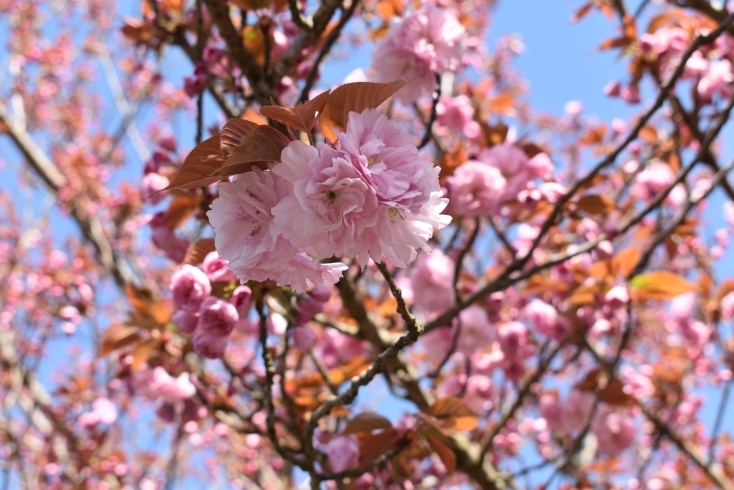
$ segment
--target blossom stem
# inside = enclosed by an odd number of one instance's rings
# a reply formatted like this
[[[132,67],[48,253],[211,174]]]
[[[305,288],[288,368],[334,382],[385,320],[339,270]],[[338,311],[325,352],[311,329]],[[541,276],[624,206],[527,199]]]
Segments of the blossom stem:
[[[425,132],[423,137],[417,148],[421,149],[429,143],[433,136],[433,125],[437,117],[437,107],[441,94],[441,79],[440,75],[436,74],[437,87],[433,95],[433,98],[430,116],[428,121],[426,124]]]
[[[403,298],[401,289],[396,285],[387,267],[384,262],[381,262],[376,265],[387,282],[393,296],[397,302],[397,311],[404,321],[409,335],[414,337],[413,341],[417,340],[418,336],[422,334],[424,330],[423,326],[416,322],[415,317],[410,314]]]

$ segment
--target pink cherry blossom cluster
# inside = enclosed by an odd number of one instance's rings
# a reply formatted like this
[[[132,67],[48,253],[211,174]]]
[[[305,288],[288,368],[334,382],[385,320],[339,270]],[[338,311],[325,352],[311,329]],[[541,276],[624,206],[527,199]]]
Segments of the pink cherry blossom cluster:
[[[446,178],[446,185],[450,202],[448,210],[453,215],[470,217],[491,215],[498,212],[502,204],[517,199],[528,201],[538,200],[544,194],[552,193],[553,189],[541,186],[537,191],[540,195],[535,197],[530,191],[534,190],[533,178],[548,178],[552,170],[552,164],[545,153],[538,154],[530,160],[520,148],[509,145],[497,145],[480,153],[476,160],[471,160],[459,166],[452,175]]]
[[[402,19],[394,19],[386,37],[377,43],[373,56],[373,66],[378,81],[386,82],[401,79],[412,82],[410,88],[400,92],[396,96],[397,100],[406,105],[410,104],[422,96],[430,95],[436,86],[436,75],[455,72],[462,66],[462,55],[466,45],[467,37],[465,29],[458,21],[456,15],[451,9],[438,7],[432,4],[427,4]]]
[[[552,393],[547,393],[541,396],[539,411],[545,422],[548,430],[565,435],[570,435],[577,432],[583,428],[591,416],[595,405],[595,397],[593,393],[580,391],[575,389],[568,393],[565,400],[561,401],[557,395]],[[630,446],[634,441],[638,430],[630,414],[623,411],[615,411],[598,408],[602,413],[595,417],[590,428],[597,440],[596,452],[612,456],[617,456]],[[550,440],[550,434],[539,434],[539,442],[545,442]],[[550,454],[550,448],[546,446],[541,449],[542,452]]]
[[[342,263],[323,263],[318,260],[334,257],[355,258],[364,265],[370,257],[376,261],[388,260],[396,266],[405,267],[415,259],[418,249],[429,251],[428,241],[435,228],[444,228],[451,218],[440,214],[447,204],[438,185],[438,169],[422,157],[410,139],[397,125],[375,110],[369,109],[360,114],[350,112],[346,133],[339,133],[339,145],[335,148],[323,143],[314,148],[300,141],[292,141],[282,152],[281,161],[265,171],[256,169],[219,185],[220,194],[207,214],[216,234],[216,248],[240,280],[274,281],[281,285],[289,285],[299,293],[311,287],[337,282],[346,268]]]
[[[183,333],[193,334],[193,345],[196,352],[203,357],[213,359],[223,357],[226,351],[229,336],[242,318],[246,323],[252,292],[249,287],[242,285],[235,288],[228,301],[211,295],[212,291],[211,282],[231,281],[233,276],[227,267],[227,262],[219,257],[216,251],[207,255],[202,265],[203,269],[187,264],[183,265],[172,274],[170,287],[174,305],[178,310],[171,319]]]
[[[734,92],[732,85],[734,81],[734,71],[731,61],[731,54],[734,47],[734,41],[728,34],[717,38],[712,45],[705,46],[697,50],[687,59],[681,80],[690,80],[693,84],[699,102],[709,104],[718,99],[724,100],[730,98]],[[637,48],[639,55],[644,59],[655,63],[656,69],[664,79],[669,77],[680,63],[682,57],[692,41],[692,37],[684,28],[675,26],[664,26],[653,32],[643,34],[639,39]],[[619,82],[611,81],[604,90],[606,94],[614,97],[618,96],[630,104],[635,104],[641,101],[639,85],[635,83],[622,87]]]

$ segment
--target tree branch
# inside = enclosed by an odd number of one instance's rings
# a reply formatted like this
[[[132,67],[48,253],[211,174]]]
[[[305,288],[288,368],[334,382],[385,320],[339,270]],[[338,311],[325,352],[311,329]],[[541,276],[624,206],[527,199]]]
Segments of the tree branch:
[[[128,285],[136,282],[128,265],[118,257],[110,240],[105,233],[101,220],[97,215],[88,213],[86,200],[82,197],[76,197],[67,204],[67,208],[78,225],[87,241],[91,243],[95,249],[98,261],[112,276],[118,286],[123,289]],[[17,126],[9,116],[4,106],[0,103],[0,123],[4,123],[7,127],[7,133],[16,146],[20,150],[35,173],[42,179],[53,194],[58,195],[59,191],[66,183],[65,177],[24,129]]]

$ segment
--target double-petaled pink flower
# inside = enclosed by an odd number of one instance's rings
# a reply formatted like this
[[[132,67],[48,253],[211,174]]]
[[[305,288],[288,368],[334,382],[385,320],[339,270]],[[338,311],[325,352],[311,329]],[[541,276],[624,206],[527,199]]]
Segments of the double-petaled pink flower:
[[[316,286],[336,283],[346,267],[343,263],[323,264],[316,260],[331,257],[356,258],[365,265],[369,257],[376,261],[388,260],[396,266],[405,267],[416,258],[418,248],[430,252],[428,242],[434,229],[446,226],[451,219],[441,214],[448,201],[443,198],[438,182],[438,169],[425,159],[399,127],[371,108],[360,114],[350,112],[346,133],[338,133],[340,145],[335,148],[323,143],[314,148],[300,141],[292,141],[282,152],[280,161],[267,170],[254,169],[234,181],[220,184],[220,197],[214,202],[208,215],[216,233],[216,246],[221,258],[227,261],[240,280],[272,280],[301,292]]]

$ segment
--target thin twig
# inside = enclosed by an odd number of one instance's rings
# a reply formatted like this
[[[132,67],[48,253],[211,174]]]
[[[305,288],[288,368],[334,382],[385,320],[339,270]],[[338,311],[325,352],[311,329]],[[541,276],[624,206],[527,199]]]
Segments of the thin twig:
[[[423,333],[423,327],[417,323],[415,317],[409,313],[407,306],[402,296],[402,291],[395,283],[387,267],[383,261],[376,264],[388,284],[392,294],[397,302],[397,311],[400,315],[405,323],[407,332],[416,338]]]
[[[480,451],[483,455],[489,449],[494,439],[521,407],[526,397],[532,388],[540,379],[547,370],[557,354],[561,351],[566,343],[560,343],[545,359],[541,360],[532,376],[528,379],[520,390],[514,403],[502,414],[492,430],[486,433],[482,438],[480,444]]]
[[[309,96],[310,92],[313,87],[322,62],[329,53],[340,36],[343,29],[354,13],[361,0],[352,0],[351,4],[345,11],[342,5],[342,14],[337,25],[330,31],[309,72],[299,98],[299,102],[303,103],[309,100]],[[290,0],[295,3],[296,0]]]

